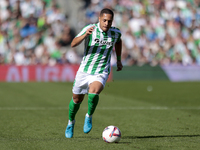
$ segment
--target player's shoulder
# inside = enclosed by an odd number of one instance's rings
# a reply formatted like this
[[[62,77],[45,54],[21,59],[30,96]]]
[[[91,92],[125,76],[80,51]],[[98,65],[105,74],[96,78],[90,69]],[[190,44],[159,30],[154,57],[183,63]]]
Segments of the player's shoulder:
[[[118,33],[121,34],[121,32],[119,28],[115,27],[111,26],[113,27],[110,27],[110,30]]]

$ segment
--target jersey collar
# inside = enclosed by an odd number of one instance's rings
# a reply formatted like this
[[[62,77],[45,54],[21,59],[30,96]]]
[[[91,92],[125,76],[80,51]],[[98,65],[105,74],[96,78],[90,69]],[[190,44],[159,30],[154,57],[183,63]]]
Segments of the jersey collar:
[[[100,31],[100,32],[105,33],[100,27],[100,23],[98,21],[97,25]],[[108,32],[110,29],[106,32],[108,33]]]

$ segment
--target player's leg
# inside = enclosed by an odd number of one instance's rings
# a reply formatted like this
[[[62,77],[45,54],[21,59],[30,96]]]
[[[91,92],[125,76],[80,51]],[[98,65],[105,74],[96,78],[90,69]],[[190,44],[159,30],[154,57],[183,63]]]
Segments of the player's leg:
[[[69,104],[69,119],[70,121],[74,121],[75,117],[76,114],[80,107],[80,105],[84,98],[84,94],[74,94],[73,92],[73,96]]]
[[[68,138],[74,137],[73,136],[73,131],[75,122],[75,118],[76,114],[78,111],[80,107],[80,105],[84,98],[84,96],[88,91],[88,86],[86,78],[87,77],[86,74],[80,73],[82,72],[77,72],[74,82],[72,92],[73,92],[73,96],[72,99],[69,104],[69,119],[67,128],[65,132],[65,136]]]
[[[103,89],[104,87],[102,83],[98,81],[96,81],[92,82],[89,86],[88,99],[88,111],[85,117],[85,121],[83,131],[84,129],[84,133],[89,133],[91,131],[92,127],[92,116],[95,110],[99,100],[99,95]]]
[[[73,96],[69,104],[69,119],[67,127],[65,133],[66,138],[71,138],[73,137],[73,133],[75,122],[75,116],[78,111],[80,107],[80,105],[84,98],[84,94],[73,94]]]
[[[104,87],[102,83],[98,81],[96,81],[92,82],[89,86],[88,99],[88,114],[89,116],[93,115],[94,112],[98,103],[99,99],[99,95],[103,89]]]

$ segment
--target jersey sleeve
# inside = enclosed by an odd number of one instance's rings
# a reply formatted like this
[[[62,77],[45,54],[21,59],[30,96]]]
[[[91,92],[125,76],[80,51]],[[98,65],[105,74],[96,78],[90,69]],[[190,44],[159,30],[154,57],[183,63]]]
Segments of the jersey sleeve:
[[[118,35],[117,42],[119,42],[121,38],[121,31],[117,28],[116,27],[117,30],[116,31]]]
[[[76,37],[82,36],[82,35],[86,33],[87,29],[93,26],[94,26],[94,24],[90,24],[86,26],[80,31],[81,32],[77,34]]]

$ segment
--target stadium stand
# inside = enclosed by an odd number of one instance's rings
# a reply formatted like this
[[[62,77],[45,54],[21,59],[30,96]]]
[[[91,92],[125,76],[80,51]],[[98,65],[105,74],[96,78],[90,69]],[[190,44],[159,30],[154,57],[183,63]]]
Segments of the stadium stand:
[[[200,1],[196,0],[126,0],[109,0],[105,1],[101,0],[92,0],[90,5],[86,9],[86,24],[95,22],[99,11],[104,7],[112,8],[115,12],[115,16],[114,25],[121,29],[122,33],[123,47],[123,64],[128,66],[137,65],[149,64],[153,66],[158,65],[178,64],[185,65],[193,65],[195,64],[200,65]]]
[[[115,13],[115,18],[113,25],[117,26],[122,31],[123,51],[122,55],[123,65],[127,66],[149,64],[153,66],[158,65],[178,64],[185,65],[200,65],[200,2],[197,0],[137,0],[77,0],[73,1],[39,0],[0,0],[0,64],[32,65],[33,64],[46,64],[50,65],[70,63],[75,64],[80,63],[82,53],[78,50],[74,50],[70,48],[70,42],[81,28],[90,23],[97,23],[99,12],[102,8],[107,7],[113,9]],[[112,58],[115,60],[114,52]],[[70,2],[70,5],[65,5]],[[114,61],[111,62],[114,66]]]
[[[0,23],[1,27],[0,34],[0,64],[30,65],[39,64],[46,64],[51,65],[67,63],[79,63],[79,59],[80,60],[76,54],[76,51],[72,51],[67,49],[75,35],[75,32],[68,23],[68,19],[67,14],[62,13],[59,3],[55,0],[1,0],[0,3]],[[69,56],[73,55],[77,57],[72,59]]]

